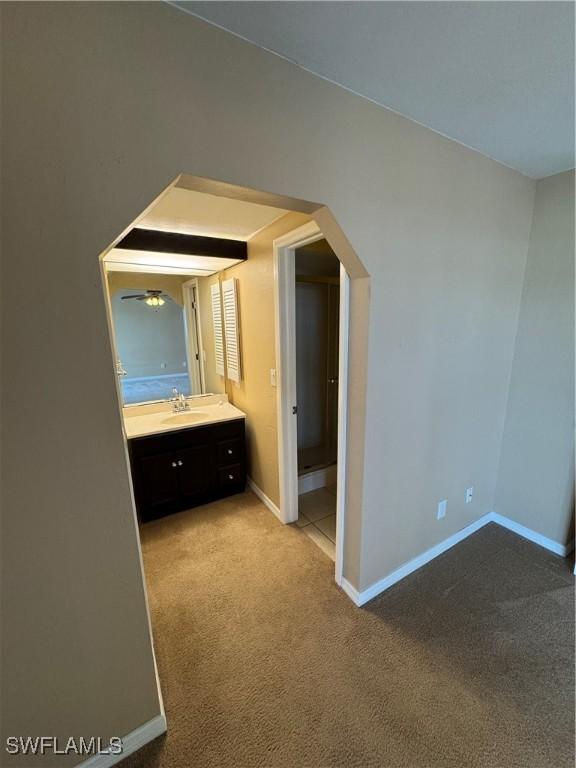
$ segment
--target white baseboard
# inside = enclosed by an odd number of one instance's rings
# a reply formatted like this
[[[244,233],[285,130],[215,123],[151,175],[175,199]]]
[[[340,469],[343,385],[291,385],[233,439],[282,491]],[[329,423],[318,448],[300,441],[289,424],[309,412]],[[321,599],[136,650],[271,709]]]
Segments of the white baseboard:
[[[131,732],[122,738],[123,750],[121,754],[116,754],[104,753],[93,756],[79,764],[76,768],[110,768],[118,763],[125,758],[167,731],[167,726],[165,717],[162,713]]]
[[[359,607],[363,605],[370,598],[363,599],[361,593],[343,576],[339,585],[346,594],[352,601],[355,605]]]
[[[490,513],[491,522],[494,522],[511,531],[539,545],[560,556],[567,557],[574,547],[573,541],[568,545],[564,545],[540,534],[510,519],[495,512]]]
[[[272,501],[250,477],[247,477],[247,483],[249,487],[253,492],[273,513],[281,522],[284,522],[279,508]]]
[[[491,521],[489,513],[428,550],[404,564],[382,579],[362,591],[356,590],[346,579],[342,579],[342,587],[357,606],[361,606],[404,578],[449,549],[459,543]]]
[[[361,606],[404,578],[477,531],[487,524],[493,522],[557,554],[565,557],[569,555],[574,545],[563,545],[494,512],[489,512],[474,522],[423,553],[404,564],[382,579],[363,590],[359,591],[343,577],[341,586],[344,591],[357,606]]]
[[[304,474],[298,476],[298,495],[331,485],[335,484],[337,480],[337,465],[334,464],[329,466]]]

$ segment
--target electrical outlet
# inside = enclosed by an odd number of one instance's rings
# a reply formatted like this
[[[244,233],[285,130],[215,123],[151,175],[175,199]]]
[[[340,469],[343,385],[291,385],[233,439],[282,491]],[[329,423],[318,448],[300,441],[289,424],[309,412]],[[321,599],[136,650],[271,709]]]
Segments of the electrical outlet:
[[[474,491],[474,487],[470,487],[466,489],[465,496],[465,503],[468,504],[472,502],[473,498]]]
[[[443,500],[438,503],[437,512],[437,519],[439,520],[445,517],[447,509],[447,500]]]

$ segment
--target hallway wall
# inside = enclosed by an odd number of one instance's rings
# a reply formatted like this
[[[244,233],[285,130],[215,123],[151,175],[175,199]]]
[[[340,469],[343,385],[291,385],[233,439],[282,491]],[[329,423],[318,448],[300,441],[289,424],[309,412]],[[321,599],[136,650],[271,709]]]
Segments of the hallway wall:
[[[2,256],[3,476],[4,644],[4,727],[8,733],[125,735],[160,712],[139,555],[139,547],[104,307],[98,257],[181,172],[286,196],[318,220],[331,245],[337,249],[322,220],[333,214],[359,258],[352,272],[347,520],[344,576],[360,590],[492,509],[534,194],[534,181],[163,3],[2,3]],[[29,304],[38,311],[22,314],[16,286],[27,286]],[[447,517],[438,523],[434,509],[441,498],[449,498]],[[66,284],[69,298],[64,306],[50,300]],[[475,503],[464,506],[464,488],[476,487]],[[80,762],[73,755],[56,761],[59,768]],[[50,370],[38,386],[37,372]]]
[[[574,223],[574,170],[538,181],[510,386],[494,510],[564,545],[574,536],[574,260],[575,246]]]

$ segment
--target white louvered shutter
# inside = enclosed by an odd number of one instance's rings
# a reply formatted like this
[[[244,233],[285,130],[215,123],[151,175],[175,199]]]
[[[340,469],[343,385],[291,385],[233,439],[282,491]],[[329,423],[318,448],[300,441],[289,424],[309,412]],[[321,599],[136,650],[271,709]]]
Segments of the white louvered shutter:
[[[226,343],[226,358],[227,378],[236,382],[240,382],[241,376],[240,346],[237,301],[237,283],[236,279],[230,279],[222,282],[222,293],[225,339]]]
[[[211,285],[211,293],[212,313],[214,334],[215,356],[215,368],[218,375],[224,376],[224,341],[223,336],[222,313],[220,287],[219,283]]]

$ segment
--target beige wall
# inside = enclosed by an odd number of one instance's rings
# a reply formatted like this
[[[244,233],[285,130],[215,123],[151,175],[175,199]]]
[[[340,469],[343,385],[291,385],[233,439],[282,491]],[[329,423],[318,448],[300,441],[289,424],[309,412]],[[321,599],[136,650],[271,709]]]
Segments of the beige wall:
[[[573,532],[574,500],[574,179],[574,171],[545,178],[538,182],[510,387],[495,506],[496,511],[562,544],[566,543]]]
[[[4,728],[10,733],[125,734],[159,712],[134,516],[97,258],[181,171],[328,206],[314,214],[322,227],[332,212],[367,271],[352,269],[349,455],[354,458],[349,477],[344,570],[352,584],[361,589],[492,508],[535,184],[519,174],[162,3],[3,3],[3,102],[2,353],[6,374],[2,391],[4,551],[4,653]],[[39,310],[22,315],[14,285],[27,286],[29,305]],[[436,502],[449,498],[447,518],[435,521]],[[67,284],[66,305],[45,300]],[[464,488],[476,487],[475,503],[463,507]],[[37,370],[52,372],[38,384]]]
[[[273,240],[307,222],[310,218],[302,214],[290,213],[259,232],[248,242],[248,261],[225,271],[221,279],[235,277],[238,281],[239,313],[241,333],[242,381],[238,384],[228,381],[227,390],[230,401],[247,414],[248,474],[260,488],[275,504],[279,505],[278,440],[276,389],[270,385],[270,369],[277,367],[275,344],[274,299]]]

